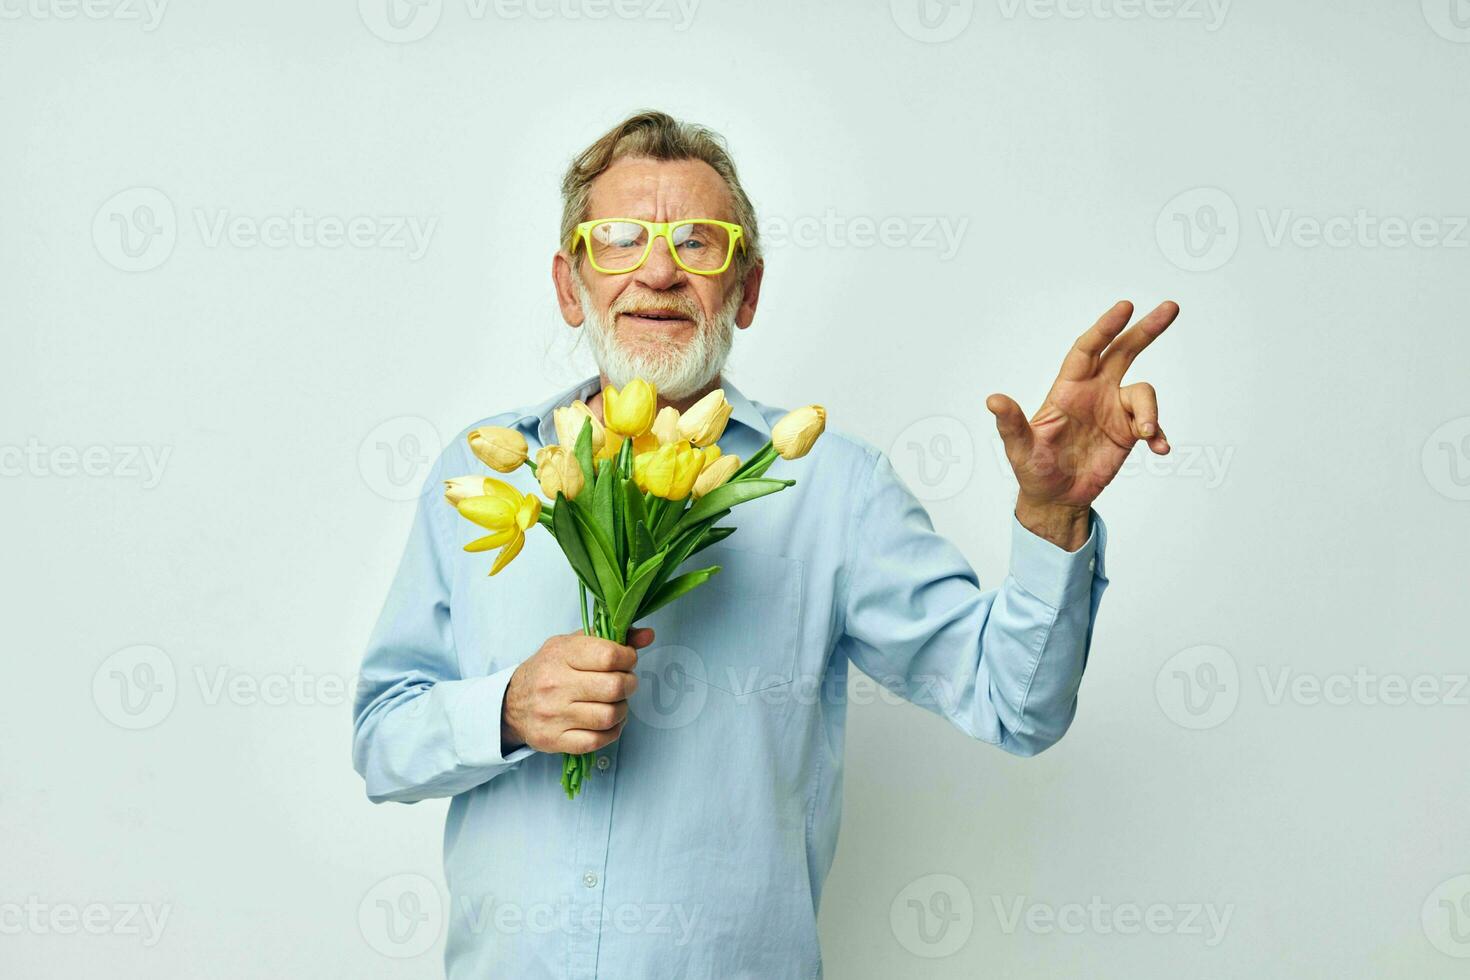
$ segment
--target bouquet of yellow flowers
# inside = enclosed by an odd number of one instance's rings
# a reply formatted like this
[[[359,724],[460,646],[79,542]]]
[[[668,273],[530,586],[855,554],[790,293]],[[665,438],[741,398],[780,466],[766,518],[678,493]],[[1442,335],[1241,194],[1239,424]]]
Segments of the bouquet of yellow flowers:
[[[488,573],[495,576],[521,551],[527,534],[537,523],[548,528],[578,578],[583,632],[625,644],[631,624],[700,585],[720,571],[718,564],[676,574],[687,558],[734,533],[736,527],[715,525],[735,506],[793,485],[795,480],[763,478],[777,456],[789,460],[805,456],[825,427],[825,409],[815,404],[788,413],[773,427],[771,439],[747,461],[723,454],[717,443],[733,410],[722,389],[712,390],[682,414],[671,405],[656,412],[656,388],[639,377],[620,390],[610,385],[602,390],[604,419],[598,419],[583,401],[553,412],[558,443],[542,448],[531,462],[525,437],[513,429],[483,426],[468,433],[470,448],[481,461],[502,474],[528,465],[549,503],[493,477],[471,476],[447,480],[446,498],[464,517],[492,533],[463,546],[467,552],[501,549]],[[593,753],[563,756],[562,787],[574,799],[592,766]],[[594,597],[589,615],[587,593]]]

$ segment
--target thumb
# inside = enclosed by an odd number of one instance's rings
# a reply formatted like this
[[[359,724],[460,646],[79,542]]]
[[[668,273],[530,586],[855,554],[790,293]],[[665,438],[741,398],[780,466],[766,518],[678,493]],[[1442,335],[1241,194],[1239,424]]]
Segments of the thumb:
[[[1028,450],[1032,440],[1031,428],[1024,413],[1016,402],[1007,395],[996,393],[986,399],[986,407],[995,417],[997,429],[1008,449]]]
[[[648,646],[654,640],[654,629],[647,627],[641,627],[630,630],[628,636],[628,645],[636,649],[638,649]]]

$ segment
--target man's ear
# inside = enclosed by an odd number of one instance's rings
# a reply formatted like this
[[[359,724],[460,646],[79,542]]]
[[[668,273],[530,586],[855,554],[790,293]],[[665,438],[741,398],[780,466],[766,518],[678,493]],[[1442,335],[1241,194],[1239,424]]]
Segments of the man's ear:
[[[758,303],[764,268],[763,263],[758,263],[747,273],[743,286],[743,295],[741,304],[737,311],[735,321],[737,326],[742,329],[749,327],[753,320]]]
[[[560,251],[554,256],[552,274],[557,300],[564,319],[569,326],[577,328],[584,322],[585,316],[576,285],[570,256],[565,251]]]

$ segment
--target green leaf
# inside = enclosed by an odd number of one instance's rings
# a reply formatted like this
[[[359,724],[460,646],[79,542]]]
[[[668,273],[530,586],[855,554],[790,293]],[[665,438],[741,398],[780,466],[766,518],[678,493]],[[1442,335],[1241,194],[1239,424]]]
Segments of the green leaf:
[[[646,525],[647,520],[642,493],[632,481],[627,481],[622,484],[625,497],[623,526],[625,537],[626,553],[633,558],[635,565],[645,559],[647,554],[640,558],[636,557],[638,542],[636,528],[640,521]]]
[[[693,525],[717,512],[783,489],[794,484],[793,480],[751,479],[732,483],[727,482],[699,499],[684,515],[673,531],[677,534],[683,529]]]
[[[735,532],[737,528],[732,526],[718,527],[711,527],[707,528],[689,555],[693,555],[713,544],[717,543]]]
[[[571,507],[562,493],[558,492],[556,505],[552,510],[552,534],[564,552],[575,574],[597,598],[602,599],[602,588],[572,513]]]
[[[632,553],[635,564],[639,564],[652,556],[657,549],[654,541],[644,522],[640,519],[635,525],[635,539]]]
[[[599,529],[603,531],[604,539],[610,547],[610,554],[615,566],[622,569],[621,551],[617,523],[617,517],[614,496],[617,491],[617,482],[611,460],[604,459],[599,462],[597,479],[590,502],[591,510],[589,516],[594,519]]]
[[[661,499],[651,531],[656,542],[661,546],[665,545],[668,541],[673,529],[682,515],[686,512],[688,498],[681,500]]]
[[[637,614],[639,604],[656,576],[665,558],[664,554],[656,554],[636,568],[627,589],[619,601],[613,620],[613,633],[618,642],[622,642],[628,628]]]
[[[769,439],[757,452],[743,462],[731,476],[730,481],[738,480],[747,476],[754,467],[763,463],[767,466],[778,456],[772,443]]]
[[[621,597],[623,589],[623,580],[610,544],[592,519],[587,516],[584,509],[574,501],[567,501],[569,510],[574,517],[601,589],[599,596],[607,606],[614,607]]]
[[[761,477],[779,457],[774,452],[763,459],[758,461],[744,472],[731,477],[732,481],[736,479],[752,479]]]
[[[595,471],[593,465],[592,434],[592,424],[591,417],[586,417],[574,446],[573,453],[583,472],[585,484],[590,485],[595,481]]]
[[[641,620],[663,606],[702,584],[721,570],[721,566],[717,565],[686,573],[671,579],[649,595],[635,619]]]

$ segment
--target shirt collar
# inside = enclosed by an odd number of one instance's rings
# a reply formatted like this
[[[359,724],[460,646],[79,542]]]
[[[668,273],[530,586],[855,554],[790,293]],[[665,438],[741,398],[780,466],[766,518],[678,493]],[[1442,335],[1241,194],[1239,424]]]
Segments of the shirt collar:
[[[553,444],[556,440],[553,413],[556,408],[566,407],[578,400],[585,402],[601,388],[600,375],[594,375],[562,391],[548,400],[529,408],[517,419],[516,424],[524,430],[535,434],[542,446]],[[751,429],[764,439],[769,438],[771,431],[769,424],[754,403],[747,398],[727,379],[721,378],[720,386],[732,407],[731,421],[738,422]]]

